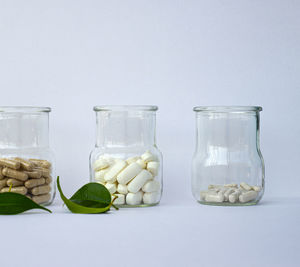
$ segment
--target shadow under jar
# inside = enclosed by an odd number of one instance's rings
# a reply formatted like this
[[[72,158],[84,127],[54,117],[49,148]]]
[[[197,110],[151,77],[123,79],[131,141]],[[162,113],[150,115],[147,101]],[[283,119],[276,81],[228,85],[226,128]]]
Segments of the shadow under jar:
[[[9,191],[22,194],[39,204],[48,205],[52,203],[55,193],[55,187],[53,179],[54,173],[54,157],[52,152],[49,147],[49,113],[51,109],[47,107],[0,107],[0,193]]]
[[[103,184],[116,199],[114,202],[117,206],[130,207],[152,206],[158,204],[161,198],[162,190],[162,155],[156,145],[156,112],[158,108],[155,106],[97,106],[93,108],[96,113],[96,143],[95,148],[90,155],[90,180]]]
[[[197,201],[203,204],[216,205],[231,205],[236,206],[257,204],[262,197],[264,192],[264,164],[259,144],[259,112],[262,111],[262,107],[248,106],[233,106],[223,107],[195,107],[196,117],[196,148],[192,162],[192,191],[193,195]]]

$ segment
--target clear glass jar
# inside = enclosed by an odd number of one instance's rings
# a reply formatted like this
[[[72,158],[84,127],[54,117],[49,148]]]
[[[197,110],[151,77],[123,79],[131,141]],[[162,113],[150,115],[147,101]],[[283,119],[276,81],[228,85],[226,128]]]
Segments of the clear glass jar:
[[[47,107],[0,107],[0,192],[7,192],[9,191],[23,194],[30,198],[38,204],[48,205],[52,203],[55,193],[55,187],[53,179],[54,175],[54,156],[49,147],[49,113],[51,109]]]
[[[262,197],[264,192],[264,164],[262,155],[260,151],[259,136],[259,113],[263,108],[252,106],[239,107],[230,106],[228,107],[195,107],[196,117],[196,148],[192,162],[192,191],[193,195],[197,201],[203,204],[218,205],[252,205],[257,204]]]
[[[114,203],[119,206],[150,206],[158,204],[160,200],[162,192],[162,155],[156,145],[156,112],[158,108],[155,106],[97,106],[93,108],[96,113],[96,143],[95,148],[90,155],[90,180],[98,182],[106,186],[112,195],[118,197]]]

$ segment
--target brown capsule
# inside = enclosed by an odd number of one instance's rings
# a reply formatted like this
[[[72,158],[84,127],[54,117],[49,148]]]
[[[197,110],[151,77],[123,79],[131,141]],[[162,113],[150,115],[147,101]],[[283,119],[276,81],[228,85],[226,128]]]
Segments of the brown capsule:
[[[16,161],[17,160],[9,159],[1,158],[0,161],[0,166],[7,167],[12,168],[10,169],[15,169],[15,170],[20,168],[21,164],[20,166],[20,162]]]
[[[47,168],[47,169],[51,168],[51,164],[50,162],[46,160],[34,159],[28,159],[32,162],[33,162],[39,166],[44,167],[42,168]]]
[[[26,181],[28,179],[28,175],[26,173],[19,171],[8,168],[4,168],[2,171],[2,174],[8,177],[18,179],[16,180]]]
[[[25,185],[26,188],[31,188],[45,184],[45,178],[40,178],[38,179],[30,179],[26,181],[24,185]]]
[[[16,179],[10,178],[8,179],[7,180],[7,184],[6,182],[7,186],[17,187],[16,186],[24,185],[22,184],[25,182]]]
[[[42,168],[41,167],[42,175],[43,177],[48,178],[46,177],[51,177],[51,173],[50,169]]]
[[[50,177],[52,176],[45,178],[46,182],[45,180],[46,184],[50,184],[52,181],[52,177]]]
[[[29,178],[34,178],[36,179],[41,178],[42,174],[42,171],[38,169],[34,169],[33,171],[25,171],[23,172],[27,174]]]
[[[7,186],[7,182],[8,178],[3,178],[5,179],[0,180],[0,190],[5,187]]]
[[[51,194],[42,194],[44,195],[34,196],[33,195],[32,200],[38,204],[45,203],[49,201],[51,197]]]
[[[8,191],[12,192],[17,193],[24,195],[26,195],[28,190],[27,189],[27,188],[23,186],[20,186],[16,187],[12,187],[10,191],[10,187],[5,187],[1,189],[1,190],[2,193],[6,192],[10,192]]]
[[[43,186],[39,186],[32,189],[31,190],[32,195],[40,195],[48,193],[51,191],[51,187],[48,185],[41,185]]]
[[[6,177],[2,174],[2,172],[3,167],[1,167],[0,165],[0,180],[4,178]]]
[[[34,166],[34,164],[33,163],[22,158],[17,157],[13,159],[17,160],[16,161],[20,162],[20,165],[22,169],[28,171],[32,171],[32,170]]]

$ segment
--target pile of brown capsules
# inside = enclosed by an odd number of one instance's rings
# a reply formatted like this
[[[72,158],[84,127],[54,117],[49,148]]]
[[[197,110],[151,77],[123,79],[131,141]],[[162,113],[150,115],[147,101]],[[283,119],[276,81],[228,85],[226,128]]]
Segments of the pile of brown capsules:
[[[13,192],[21,194],[26,196],[34,201],[39,204],[46,203],[51,199],[51,184],[52,180],[51,173],[51,164],[48,160],[34,159],[27,159],[21,158],[15,157],[17,158],[0,158],[0,193],[9,192]]]

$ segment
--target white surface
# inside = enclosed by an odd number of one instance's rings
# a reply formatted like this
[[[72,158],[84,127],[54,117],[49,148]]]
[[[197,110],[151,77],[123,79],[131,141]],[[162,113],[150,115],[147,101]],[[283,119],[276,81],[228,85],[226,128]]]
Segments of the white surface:
[[[185,201],[179,205],[163,203],[157,207],[113,210],[109,214],[91,215],[72,214],[60,205],[52,207],[54,214],[41,213],[12,216],[0,216],[0,226],[2,230],[0,246],[1,256],[1,266],[9,267],[24,266],[41,266],[45,267],[60,266],[120,266],[124,267],[139,266],[170,266],[174,267],[193,266],[213,267],[218,266],[239,267],[278,266],[283,267],[299,266],[300,233],[299,229],[300,221],[299,207],[300,203],[300,198],[273,198],[264,200],[260,205],[249,207],[224,207],[204,206],[192,201]]]
[[[103,260],[116,266],[119,261],[125,266],[144,266],[146,261],[156,266],[235,266],[241,263],[250,266],[254,262],[267,266],[296,266],[299,260],[299,201],[278,200],[271,202],[272,197],[300,197],[299,163],[300,159],[300,104],[300,49],[300,2],[292,0],[258,0],[246,1],[138,0],[134,1],[62,0],[43,1],[37,0],[1,0],[0,8],[0,105],[28,105],[49,106],[54,109],[50,116],[51,144],[57,159],[57,172],[66,195],[70,195],[88,181],[88,158],[95,142],[95,117],[92,106],[104,104],[156,104],[160,108],[157,115],[157,143],[164,156],[164,192],[161,206],[156,208],[115,212],[110,215],[89,216],[66,214],[59,208],[54,209],[59,213],[0,217],[1,234],[1,266],[63,266],[96,266],[95,262]],[[190,164],[195,145],[195,126],[192,107],[197,105],[261,105],[265,109],[261,114],[261,146],[266,165],[266,191],[263,204],[257,207],[239,208],[220,208],[199,206],[192,198],[190,188]]]

